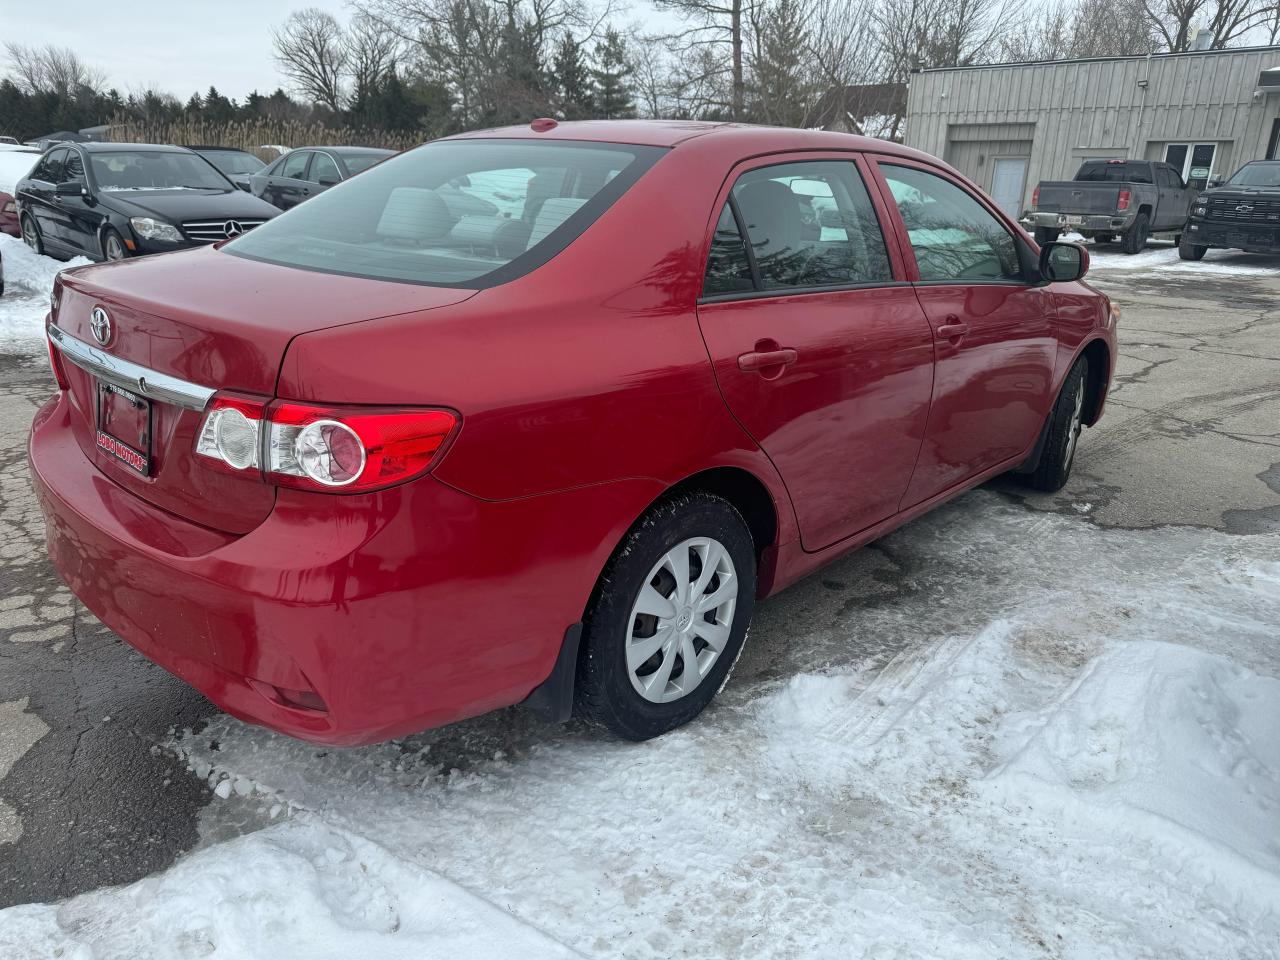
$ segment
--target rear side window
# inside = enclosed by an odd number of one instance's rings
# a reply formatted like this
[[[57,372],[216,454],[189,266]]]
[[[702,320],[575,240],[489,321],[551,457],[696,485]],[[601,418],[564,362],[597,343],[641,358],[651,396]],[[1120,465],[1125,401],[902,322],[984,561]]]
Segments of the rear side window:
[[[485,287],[509,281],[536,268],[565,247],[627,190],[665,152],[664,148],[591,142],[476,139],[435,142],[390,158],[299,206],[287,217],[275,218],[221,248],[227,253],[300,268],[356,276],[442,286]]]
[[[921,282],[1022,280],[1022,268],[1014,239],[998,220],[973,196],[948,180],[913,167],[881,164],[881,169],[903,220],[916,260]]]
[[[754,274],[752,286],[762,290],[857,285],[892,281],[892,274],[879,221],[855,165],[849,161],[819,161],[782,164],[746,171],[733,186],[731,201],[746,232]],[[743,258],[747,256],[731,210],[726,208],[717,225],[703,293],[709,296],[750,288],[742,284]]]

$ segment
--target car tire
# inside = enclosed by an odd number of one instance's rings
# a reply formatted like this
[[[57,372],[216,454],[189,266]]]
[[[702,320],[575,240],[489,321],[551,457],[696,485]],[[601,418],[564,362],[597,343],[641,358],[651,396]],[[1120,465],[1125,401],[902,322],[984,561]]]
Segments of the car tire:
[[[101,243],[103,259],[107,261],[117,261],[127,259],[130,255],[127,247],[118,231],[108,226],[102,233]]]
[[[1036,227],[1034,231],[1034,237],[1037,244],[1042,246],[1047,243],[1055,241],[1060,237],[1061,230],[1057,228],[1043,227]]]
[[[1180,259],[1188,261],[1198,261],[1202,260],[1208,250],[1208,246],[1193,244],[1189,242],[1185,234],[1180,237],[1178,245],[1178,251]]]
[[[1039,461],[1034,470],[1020,477],[1021,482],[1034,489],[1045,492],[1056,492],[1064,486],[1069,478],[1080,434],[1083,428],[1083,409],[1089,362],[1081,356],[1068,373],[1045,427],[1046,432]]]
[[[1139,213],[1132,227],[1121,238],[1123,252],[1130,255],[1136,254],[1143,250],[1149,236],[1149,217],[1144,213]]]
[[[644,741],[683,725],[698,715],[722,688],[742,648],[754,612],[756,593],[756,551],[749,529],[737,508],[719,496],[698,492],[673,496],[657,504],[629,531],[602,574],[588,606],[578,664],[575,692],[575,713],[627,740]],[[699,600],[716,604],[700,611]],[[692,672],[685,658],[699,665]]]
[[[44,255],[43,241],[37,222],[28,214],[23,214],[20,221],[20,230],[24,243],[38,255]]]

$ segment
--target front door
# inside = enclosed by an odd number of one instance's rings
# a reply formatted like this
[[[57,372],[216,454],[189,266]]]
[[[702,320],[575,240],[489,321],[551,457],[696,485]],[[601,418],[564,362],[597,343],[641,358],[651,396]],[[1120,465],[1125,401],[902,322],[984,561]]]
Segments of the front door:
[[[992,197],[1000,208],[1011,218],[1016,220],[1021,216],[1028,163],[1027,158],[999,158],[994,161]]]
[[[936,348],[935,383],[925,442],[902,507],[908,508],[1030,450],[1048,413],[1056,347],[1049,295],[1026,280],[1019,244],[1010,228],[964,187],[935,170],[909,161],[882,161],[878,163],[916,262],[918,296],[933,330]]]
[[[874,203],[851,156],[778,162],[775,157],[742,171],[720,203],[698,317],[722,394],[735,417],[771,459],[784,480],[794,506],[805,550],[818,550],[893,515],[908,484],[925,432],[933,374],[933,342],[929,325],[899,262],[895,272]]]
[[[1167,144],[1165,161],[1177,170],[1186,184],[1198,191],[1206,188],[1208,181],[1212,178],[1216,159],[1216,143],[1189,144],[1183,143]]]

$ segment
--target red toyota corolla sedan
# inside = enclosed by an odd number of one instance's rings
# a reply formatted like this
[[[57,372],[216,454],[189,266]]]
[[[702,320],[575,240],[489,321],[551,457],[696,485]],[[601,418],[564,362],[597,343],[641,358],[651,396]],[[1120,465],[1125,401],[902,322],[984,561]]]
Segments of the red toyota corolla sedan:
[[[63,272],[47,330],[59,391],[35,416],[29,454],[55,567],[86,606],[128,642],[240,718],[321,743],[355,744],[388,738],[525,701],[557,720],[576,712],[627,738],[648,738],[694,718],[720,689],[741,649],[757,600],[986,479],[1014,470],[1043,490],[1065,483],[1082,425],[1098,421],[1112,373],[1115,316],[1107,298],[1080,281],[1088,255],[1074,244],[1035,245],[972,184],[935,158],[885,142],[837,134],[696,122],[543,122],[436,141],[390,160],[245,235],[210,248]]]

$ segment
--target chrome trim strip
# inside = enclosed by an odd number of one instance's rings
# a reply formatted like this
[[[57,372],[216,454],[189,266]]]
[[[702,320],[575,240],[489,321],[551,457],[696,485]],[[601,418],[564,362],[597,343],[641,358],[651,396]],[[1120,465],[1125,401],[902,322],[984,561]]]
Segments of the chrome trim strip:
[[[47,328],[50,342],[59,349],[63,357],[102,380],[149,398],[173,404],[198,412],[202,412],[216,390],[171,376],[113,356],[66,333],[51,322]]]

